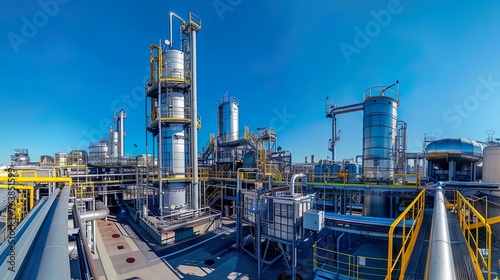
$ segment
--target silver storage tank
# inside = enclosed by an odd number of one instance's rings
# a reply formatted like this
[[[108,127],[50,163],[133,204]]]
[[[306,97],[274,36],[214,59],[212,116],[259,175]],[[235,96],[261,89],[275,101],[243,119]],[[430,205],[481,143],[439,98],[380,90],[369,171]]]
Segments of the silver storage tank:
[[[397,109],[399,102],[399,92],[395,89],[383,87],[374,87],[364,91],[363,124],[363,174],[366,179],[372,181],[388,180],[392,178],[394,174],[394,161],[392,156],[395,143],[397,119]]]
[[[364,216],[373,217],[382,217],[386,218],[389,217],[390,204],[389,197],[387,192],[377,191],[364,191],[363,214]]]
[[[483,146],[476,141],[465,138],[448,138],[436,140],[428,144],[425,149],[425,158],[431,162],[440,163],[447,163],[452,160],[458,163],[468,163],[473,162],[477,163],[481,162],[483,154]]]
[[[179,50],[170,49],[163,52],[162,57],[163,66],[162,71],[162,78],[167,78],[184,79],[184,53]]]
[[[118,155],[118,143],[119,145],[118,136],[118,132],[113,129],[110,129],[109,134],[109,142],[111,147],[110,152],[110,156],[115,157],[119,156]]]
[[[483,149],[483,162],[482,181],[486,183],[500,183],[500,145],[491,145],[493,146],[488,146]]]
[[[219,101],[218,110],[219,136],[222,136],[222,141],[225,142],[233,141],[238,139],[239,123],[239,114],[238,101],[236,98],[226,95]]]
[[[185,159],[187,145],[187,140],[185,136],[185,129],[184,125],[185,117],[185,112],[184,108],[185,104],[185,95],[181,92],[174,91],[170,94],[162,94],[162,118],[167,118],[171,121],[168,125],[162,126],[162,166],[165,167],[169,177],[185,177],[185,167],[186,163]]]
[[[186,191],[185,182],[170,182],[167,188],[163,188],[163,206],[166,214],[173,211],[178,211],[183,209],[187,207],[186,198]]]

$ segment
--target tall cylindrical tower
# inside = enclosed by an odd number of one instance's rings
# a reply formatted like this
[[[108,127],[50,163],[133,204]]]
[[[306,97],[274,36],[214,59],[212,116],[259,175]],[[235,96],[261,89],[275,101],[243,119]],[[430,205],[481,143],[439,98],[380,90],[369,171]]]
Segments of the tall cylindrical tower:
[[[239,123],[239,113],[238,100],[234,97],[229,96],[226,94],[223,98],[219,100],[218,109],[218,131],[221,138],[222,142],[226,142],[233,141],[238,139]]]
[[[395,145],[397,120],[397,108],[399,104],[399,92],[391,86],[387,87],[382,87],[378,86],[367,89],[364,93],[363,114],[363,174],[367,181],[385,181],[391,179],[394,174]]]
[[[194,40],[192,32],[196,32],[201,26],[191,18],[188,23],[173,13],[170,13],[170,37],[159,45],[151,45],[150,52],[151,75],[150,80],[146,85],[146,94],[149,99],[146,105],[147,123],[147,130],[152,133],[154,144],[154,155],[157,159],[157,164],[154,168],[153,174],[158,174],[150,177],[152,185],[158,189],[160,215],[186,210],[191,204],[191,208],[197,209],[198,193],[194,187],[197,187],[197,157],[196,132],[201,126],[196,109],[196,100],[194,96],[196,92],[196,77],[194,76],[195,50],[192,45]],[[175,49],[172,40],[172,21],[174,17],[181,21],[181,31],[183,36],[181,40],[179,49]],[[191,203],[188,204],[187,187],[192,187],[191,196]]]

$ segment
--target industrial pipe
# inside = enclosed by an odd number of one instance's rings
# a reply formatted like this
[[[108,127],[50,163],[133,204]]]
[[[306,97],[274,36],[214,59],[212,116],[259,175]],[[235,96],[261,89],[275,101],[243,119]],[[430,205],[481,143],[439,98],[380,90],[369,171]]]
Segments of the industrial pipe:
[[[69,260],[68,257],[68,206],[70,190],[69,186],[65,186],[61,193],[51,222],[42,254],[36,278],[39,279],[71,279]]]
[[[88,221],[98,220],[103,219],[107,217],[109,213],[109,209],[108,208],[103,202],[99,201],[98,200],[95,204],[95,206],[96,210],[92,211],[86,211],[86,213],[82,214],[80,214],[80,218],[83,220]]]
[[[191,126],[191,145],[192,179],[192,196],[191,200],[192,209],[196,210],[199,209],[199,205],[198,201],[199,197],[198,168],[198,134],[197,127],[198,121],[197,114],[198,116],[197,105],[197,59],[196,40],[196,36],[197,30],[193,29],[190,34],[190,39],[191,47],[190,45],[191,67]]]
[[[177,19],[178,19],[183,23],[185,23],[185,21],[180,17],[174,13],[172,12],[170,12],[169,17],[170,28],[169,37],[169,45],[171,48],[173,44],[172,35],[172,23],[174,15]]]
[[[364,103],[357,103],[359,104],[345,105],[347,106],[338,107],[334,107],[332,110],[332,114],[336,115],[346,113],[354,112],[363,110],[364,106]]]
[[[290,192],[291,196],[294,196],[294,183],[297,178],[299,178],[300,179],[305,177],[306,175],[302,173],[298,173],[300,174],[294,174],[291,179],[290,186]]]
[[[426,266],[425,277],[426,280],[433,280],[448,279],[452,280],[456,279],[455,268],[449,232],[448,225],[445,201],[441,182],[437,182],[436,189],[430,239]]]

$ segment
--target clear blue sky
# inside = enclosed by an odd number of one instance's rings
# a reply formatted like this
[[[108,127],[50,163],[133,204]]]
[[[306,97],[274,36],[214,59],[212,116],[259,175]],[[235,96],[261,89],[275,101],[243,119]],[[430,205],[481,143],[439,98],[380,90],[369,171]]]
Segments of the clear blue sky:
[[[399,119],[408,122],[408,151],[418,151],[424,134],[445,137],[464,137],[480,140],[486,139],[485,129],[497,130],[496,137],[500,137],[498,118],[500,99],[500,16],[500,3],[493,1],[480,1],[468,6],[456,1],[330,1],[260,1],[238,0],[195,1],[181,0],[157,1],[88,1],[68,0],[10,1],[0,0],[0,11],[0,66],[2,132],[0,136],[0,164],[9,164],[14,148],[28,148],[33,161],[41,155],[87,148],[89,142],[107,136],[107,129],[115,109],[126,106],[126,155],[134,155],[134,142],[140,154],[145,152],[144,78],[148,75],[149,45],[168,35],[168,11],[184,16],[191,10],[202,19],[203,26],[198,37],[199,112],[202,116],[203,128],[200,132],[199,147],[206,143],[210,133],[217,132],[217,101],[226,91],[240,100],[240,130],[247,124],[253,131],[258,127],[273,125],[278,129],[278,144],[293,153],[295,163],[303,160],[305,155],[315,154],[318,159],[328,157],[327,143],[331,136],[331,120],[325,118],[325,97],[341,106],[361,102],[363,89],[376,85],[388,85],[399,79],[401,94]],[[361,154],[362,114],[359,112],[338,116],[338,128],[342,131],[336,159],[349,158]]]

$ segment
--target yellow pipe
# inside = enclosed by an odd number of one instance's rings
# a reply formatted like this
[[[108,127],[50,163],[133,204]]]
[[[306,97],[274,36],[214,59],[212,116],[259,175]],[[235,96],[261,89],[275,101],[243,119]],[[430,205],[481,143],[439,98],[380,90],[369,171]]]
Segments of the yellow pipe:
[[[486,220],[487,224],[492,225],[498,223],[500,223],[500,216],[496,216],[496,217],[489,218]],[[483,227],[486,225],[482,222],[475,222],[477,223],[470,224],[469,227],[470,229],[474,229]]]
[[[14,182],[25,183],[68,183],[69,186],[72,186],[72,179],[68,177],[11,177],[16,181]],[[0,182],[8,182],[9,178],[7,174],[7,176],[2,174],[1,176],[0,174]]]

